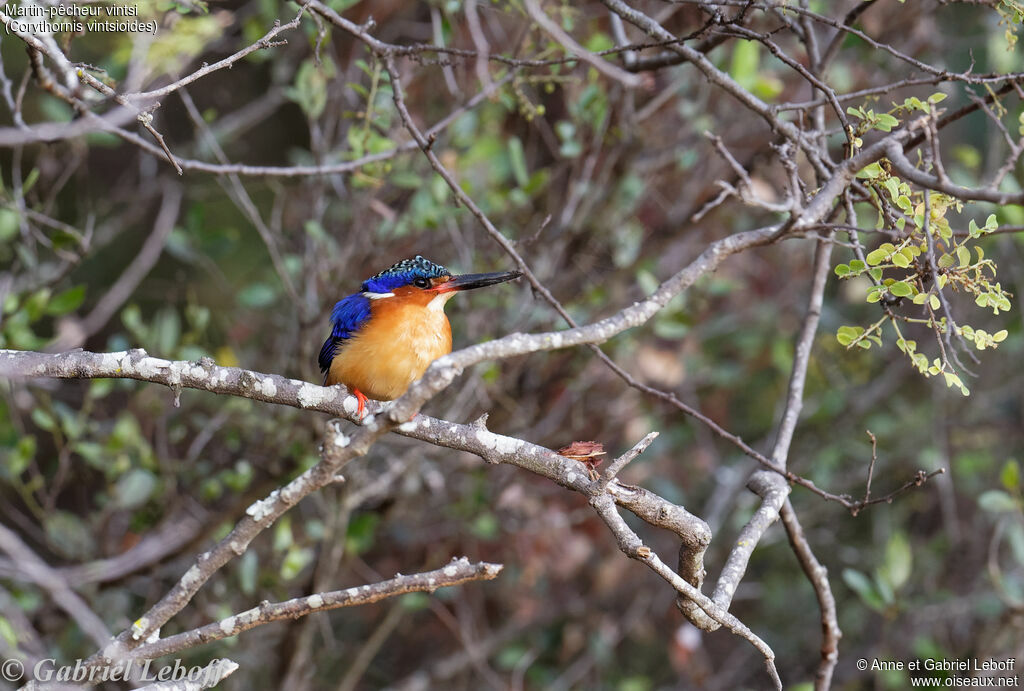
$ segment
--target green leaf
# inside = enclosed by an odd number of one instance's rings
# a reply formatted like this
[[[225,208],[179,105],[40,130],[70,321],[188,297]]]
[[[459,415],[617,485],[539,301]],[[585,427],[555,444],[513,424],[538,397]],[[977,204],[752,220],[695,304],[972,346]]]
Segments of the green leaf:
[[[100,444],[95,442],[82,441],[74,443],[72,450],[84,459],[88,465],[99,470],[106,469],[107,455],[104,449]]]
[[[913,109],[921,110],[926,113],[930,112],[929,106],[916,97],[910,97],[904,100],[904,106]]]
[[[898,338],[896,342],[897,347],[904,353],[909,353],[913,354],[916,349],[916,341],[912,340],[906,340],[902,338]]]
[[[404,611],[420,611],[426,609],[430,603],[430,597],[426,593],[420,592],[413,592],[401,596],[400,601],[400,605]]]
[[[310,119],[317,119],[323,112],[327,103],[328,86],[330,79],[335,75],[334,62],[329,58],[325,58],[319,66],[312,60],[304,61],[297,72],[294,84],[285,91],[288,98],[298,104]]]
[[[52,316],[59,316],[67,314],[77,309],[83,302],[85,295],[85,285],[83,284],[69,289],[52,298],[46,306],[46,313]]]
[[[910,284],[902,281],[898,281],[888,286],[889,291],[894,295],[900,297],[906,297],[913,294],[913,289]],[[894,255],[898,257],[902,255]]]
[[[958,387],[964,396],[969,396],[969,391],[963,384],[961,379],[955,373],[947,372],[943,372],[945,382],[948,388]]]
[[[857,174],[857,178],[868,179],[875,179],[885,174],[883,170],[878,162],[874,162],[861,169]]]
[[[45,309],[51,294],[49,288],[45,288],[37,291],[30,296],[25,302],[21,309],[26,313],[29,322],[35,322],[45,313]]]
[[[900,121],[895,117],[887,113],[881,113],[877,115],[877,122],[876,129],[886,132],[890,132],[892,128],[898,126]]]
[[[171,354],[179,344],[181,332],[181,321],[178,312],[175,308],[169,306],[160,309],[154,317],[153,327],[154,347],[158,353]]]
[[[479,515],[470,526],[470,532],[476,537],[485,540],[490,540],[495,538],[499,531],[499,523],[495,515],[490,512],[486,512]]]
[[[49,412],[41,408],[35,407],[32,411],[30,416],[34,424],[41,429],[52,432],[57,428],[56,421]]]
[[[18,235],[19,229],[19,216],[15,211],[4,208],[0,210],[0,244],[8,242],[12,240]]]
[[[735,42],[735,47],[733,51],[730,69],[730,75],[742,86],[749,89],[755,82],[759,65],[760,47],[757,42],[750,40],[740,40]]]
[[[529,179],[522,140],[516,136],[512,136],[508,141],[508,150],[510,162],[510,166],[514,177],[519,187],[525,187],[528,183]]]
[[[970,251],[962,245],[956,248],[956,252],[959,263],[960,268],[964,268],[970,265],[971,260]]]
[[[847,586],[856,593],[867,606],[876,611],[881,611],[885,608],[885,604],[879,592],[868,576],[856,570],[847,568],[843,572],[842,577]]]
[[[355,554],[360,554],[370,549],[375,543],[376,530],[380,520],[380,515],[373,513],[367,513],[356,516],[349,524],[346,538],[346,551]]]
[[[56,552],[67,558],[78,559],[83,559],[93,555],[95,548],[92,533],[87,523],[78,516],[64,511],[57,510],[46,514],[43,519],[43,525],[49,542]]]
[[[1000,481],[1007,490],[1017,492],[1021,491],[1021,481],[1020,464],[1015,460],[1009,460],[1004,465],[1000,474]]]
[[[559,120],[555,125],[555,131],[561,141],[561,145],[559,151],[560,155],[566,158],[577,158],[582,152],[582,144],[576,137],[576,127],[571,121],[565,120]]]
[[[895,600],[895,594],[893,589],[887,580],[875,578],[875,583],[878,593],[884,604],[889,605],[893,604]]]
[[[889,538],[886,548],[884,561],[878,570],[878,579],[885,582],[895,591],[905,584],[911,575],[912,565],[912,554],[909,542],[903,532],[895,532]]]
[[[0,617],[0,640],[4,641],[6,648],[11,651],[16,651],[18,648],[18,633],[7,619],[1,616]]]
[[[978,499],[978,504],[981,509],[990,513],[1014,513],[1020,511],[1019,503],[1009,494],[1001,490],[989,490],[982,493]]]
[[[40,175],[39,167],[35,167],[30,172],[23,183],[22,188],[22,196],[27,196],[38,180]]]
[[[881,248],[871,251],[866,257],[867,264],[874,266],[884,262],[888,255],[889,254]]]
[[[114,504],[120,508],[127,509],[135,508],[146,502],[152,494],[157,485],[157,478],[150,472],[140,468],[135,468],[120,477],[114,489]]]
[[[875,250],[868,254],[866,258],[868,264],[872,265],[876,265],[883,262],[896,252],[896,247],[892,244],[887,242],[883,244]]]
[[[36,452],[37,446],[35,437],[31,436],[24,436],[19,440],[17,445],[7,457],[6,463],[0,465],[0,471],[4,476],[12,479],[21,475],[28,467]]]
[[[858,259],[854,259],[849,263],[849,267],[851,271],[859,272],[865,270],[866,266],[864,262]]]
[[[265,283],[259,282],[249,284],[238,293],[237,298],[238,302],[245,307],[252,309],[258,309],[267,307],[277,300],[277,293],[274,288]]]
[[[280,570],[281,577],[285,580],[291,580],[300,574],[312,561],[315,555],[313,550],[306,547],[300,548],[293,546],[288,552],[282,562]]]
[[[529,652],[526,646],[516,643],[511,643],[501,649],[494,658],[496,666],[504,670],[511,670],[515,669]]]
[[[902,252],[898,252],[892,256],[892,263],[901,268],[907,268],[911,265],[911,260],[905,256]]]
[[[834,271],[837,276],[841,277],[850,274],[851,270],[849,266],[845,264],[840,264],[835,267]]]
[[[259,556],[257,550],[248,550],[238,559],[238,574],[239,586],[242,593],[246,595],[252,595],[256,590],[258,578],[259,562]]]
[[[837,331],[837,341],[844,346],[848,346],[859,337],[863,333],[864,329],[859,326],[841,326]]]

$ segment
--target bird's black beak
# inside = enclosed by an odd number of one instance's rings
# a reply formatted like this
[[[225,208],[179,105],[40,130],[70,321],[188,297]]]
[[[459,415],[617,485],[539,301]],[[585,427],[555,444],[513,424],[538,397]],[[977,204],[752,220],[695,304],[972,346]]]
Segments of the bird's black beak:
[[[505,272],[466,274],[453,277],[444,283],[437,285],[434,289],[439,292],[448,292],[474,289],[489,286],[516,279],[523,274],[519,271]]]

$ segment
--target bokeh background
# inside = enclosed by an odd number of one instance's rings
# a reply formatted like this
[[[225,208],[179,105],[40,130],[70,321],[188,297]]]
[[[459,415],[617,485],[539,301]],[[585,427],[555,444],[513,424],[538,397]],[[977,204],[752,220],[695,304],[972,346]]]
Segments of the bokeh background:
[[[190,665],[227,655],[242,665],[223,689],[483,688],[764,688],[769,683],[755,650],[729,633],[701,634],[684,622],[665,583],[623,555],[584,499],[525,471],[390,436],[345,471],[348,481],[303,501],[211,581],[162,633],[187,630],[256,605],[435,567],[460,554],[506,565],[498,580],[270,625],[187,653]],[[462,272],[510,270],[510,261],[414,148],[346,174],[280,175],[258,171],[176,173],[166,161],[106,132],[0,148],[0,343],[6,348],[116,350],[138,347],[166,359],[214,358],[219,363],[319,382],[316,360],[332,305],[371,274],[417,253]],[[998,350],[982,352],[969,397],[919,375],[893,345],[850,353],[835,341],[838,326],[877,319],[861,292],[831,275],[789,468],[831,491],[862,496],[872,451],[866,429],[879,439],[873,491],[885,494],[923,470],[946,469],[944,476],[855,516],[798,488],[791,497],[817,556],[828,567],[843,632],[835,688],[906,689],[907,673],[859,673],[855,659],[1021,658],[1024,635],[1024,525],[1019,461],[1024,450],[1023,244],[1007,231],[982,241],[1014,306],[998,318],[954,298],[974,326],[1010,334]],[[704,133],[713,131],[750,172],[758,194],[772,200],[784,189],[769,127],[685,64],[643,70],[644,88],[631,91],[576,63],[519,68],[457,55],[418,53],[399,62],[409,107],[422,128],[461,110],[438,135],[433,150],[577,321],[588,322],[630,305],[720,237],[775,222],[779,216],[732,201],[693,219],[734,174]],[[200,550],[228,531],[249,504],[316,462],[325,415],[198,393],[123,380],[0,382],[0,520],[61,572],[114,632],[124,629],[179,578]],[[289,167],[339,164],[407,143],[383,68],[359,40],[306,17],[284,44],[260,51],[161,100],[154,122],[177,156],[210,163]],[[552,448],[591,438],[618,455],[652,429],[662,434],[625,476],[708,520],[716,537],[706,557],[711,581],[757,501],[743,486],[754,464],[702,426],[626,385],[586,349],[571,349],[476,366],[426,407],[429,414],[466,423],[486,413],[490,429]],[[616,337],[602,348],[639,380],[672,392],[760,450],[771,449],[807,298],[814,239],[798,239],[734,256],[645,325]],[[250,1],[140,3],[140,16],[161,22],[156,36],[91,33],[57,38],[72,60],[101,68],[118,91],[149,89],[234,53],[299,11],[293,3]],[[878,2],[856,17],[857,29],[927,64],[981,73],[1022,70],[1017,3]],[[326,3],[386,42],[477,49],[482,35],[494,54],[541,61],[565,57],[565,51],[530,22],[519,2],[333,2]],[[819,661],[820,624],[816,601],[778,525],[757,548],[731,610],[774,648],[786,687],[809,685]],[[0,647],[6,655],[86,658],[96,647],[8,558],[0,557]],[[985,85],[903,83],[922,74],[855,36],[846,36],[826,77],[837,93],[894,85],[843,105],[877,107],[942,91],[950,112],[987,93]],[[448,307],[457,348],[510,333],[564,328],[557,314],[522,283],[459,296]],[[769,104],[815,98],[806,82],[758,43],[711,29],[696,38],[716,65]],[[1006,160],[1005,134],[980,110],[942,130],[941,151],[951,179],[978,185]],[[72,121],[75,113],[31,78],[23,42],[4,34],[0,46],[5,82],[27,123]],[[596,52],[616,45],[607,11],[598,4],[549,3],[545,11],[581,44]],[[731,17],[741,3],[641,3],[679,37],[702,29],[711,6]],[[793,23],[753,2],[744,22],[800,57]],[[1024,223],[1024,207],[974,204],[952,218],[957,228],[994,212],[1007,229]],[[1022,99],[1011,91],[994,110],[1016,142]],[[645,540],[670,562],[677,548],[674,536],[637,525]],[[841,21],[856,3],[808,2],[807,7]],[[860,205],[865,244],[877,244],[872,210]],[[1020,191],[1020,165],[1005,179],[1006,190]],[[15,127],[10,109],[0,107],[0,126]],[[849,248],[837,246],[833,262],[850,261]],[[834,28],[811,21],[825,42]],[[843,137],[828,120],[837,152]],[[494,83],[494,95],[468,102]]]

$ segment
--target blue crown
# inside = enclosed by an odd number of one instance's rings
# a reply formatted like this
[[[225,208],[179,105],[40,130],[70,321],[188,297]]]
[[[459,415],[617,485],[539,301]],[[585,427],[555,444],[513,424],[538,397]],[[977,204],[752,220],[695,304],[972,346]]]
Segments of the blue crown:
[[[448,269],[417,254],[414,258],[402,260],[385,270],[364,281],[361,288],[363,292],[387,293],[398,287],[410,284],[414,279],[422,277],[432,279],[452,275]]]

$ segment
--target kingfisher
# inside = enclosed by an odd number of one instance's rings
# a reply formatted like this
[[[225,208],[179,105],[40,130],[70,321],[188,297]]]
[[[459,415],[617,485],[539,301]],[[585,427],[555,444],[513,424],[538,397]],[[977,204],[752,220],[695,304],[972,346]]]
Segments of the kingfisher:
[[[319,354],[319,366],[324,375],[324,387],[341,383],[356,396],[358,403],[357,415],[362,418],[367,400],[389,401],[401,396],[412,382],[420,378],[431,363],[452,350],[451,328],[444,311],[445,304],[458,292],[498,284],[523,275],[518,271],[455,275],[445,267],[417,255],[401,261],[362,282],[360,291],[337,301],[331,312],[331,331]]]

